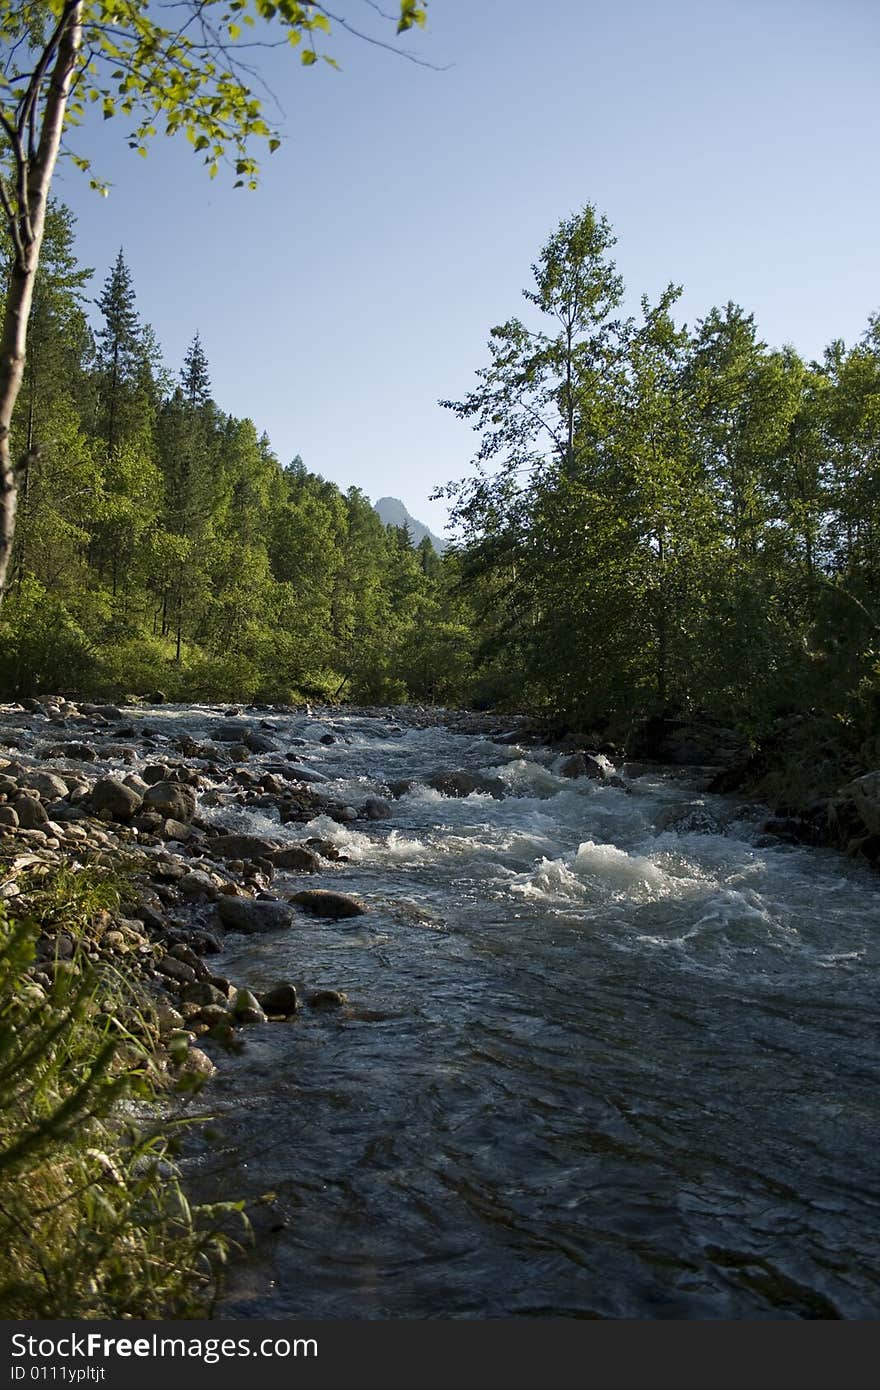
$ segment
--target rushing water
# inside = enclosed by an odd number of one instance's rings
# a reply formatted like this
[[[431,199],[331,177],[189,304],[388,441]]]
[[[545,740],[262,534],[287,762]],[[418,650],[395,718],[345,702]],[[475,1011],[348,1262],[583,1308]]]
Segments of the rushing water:
[[[880,1314],[878,1011],[878,881],[835,853],[763,843],[758,816],[699,791],[699,779],[648,768],[621,789],[559,777],[554,753],[360,717],[315,721],[293,716],[275,719],[279,744],[294,736],[308,740],[298,751],[330,779],[328,792],[357,806],[391,779],[465,767],[503,778],[510,795],[448,798],[419,784],[396,802],[391,821],[279,826],[268,814],[218,808],[209,813],[222,825],[293,841],[319,833],[349,857],[322,875],[320,885],[358,894],[369,915],[340,922],[303,918],[293,929],[256,938],[230,935],[217,968],[259,990],[280,979],[346,991],[351,1006],[249,1031],[242,1055],[225,1057],[208,1099],[219,1119],[203,1165],[223,1169],[226,1194],[271,1192],[284,1222],[265,1262],[235,1284],[221,1313],[241,1317],[392,1317],[875,1318]],[[168,732],[211,733],[209,712],[167,712]],[[330,728],[340,740],[328,747],[318,740]]]

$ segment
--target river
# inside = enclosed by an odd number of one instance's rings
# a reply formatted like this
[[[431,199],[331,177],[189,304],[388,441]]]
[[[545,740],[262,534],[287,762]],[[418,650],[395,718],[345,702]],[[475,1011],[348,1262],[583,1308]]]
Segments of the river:
[[[273,715],[274,738],[329,778],[327,792],[356,806],[397,777],[417,779],[386,821],[279,825],[270,813],[218,807],[202,812],[226,828],[295,841],[317,834],[333,841],[348,861],[330,866],[319,884],[361,897],[368,915],[339,922],[305,918],[292,929],[259,937],[231,935],[211,967],[259,990],[279,980],[346,991],[350,1004],[340,1010],[302,1010],[293,1022],[249,1028],[241,1055],[214,1054],[221,1070],[200,1102],[217,1117],[190,1169],[222,1175],[225,1196],[269,1194],[278,1228],[233,1278],[219,1315],[240,1318],[876,1318],[880,1312],[879,1173],[880,1035],[877,1024],[878,880],[834,852],[774,843],[761,833],[761,811],[704,793],[705,775],[645,767],[626,769],[623,789],[560,776],[558,753],[335,712],[322,719]],[[503,779],[507,795],[441,796],[422,781],[437,769],[470,769]],[[211,736],[212,711],[168,708],[149,712],[162,731]],[[302,879],[278,874],[273,889],[302,887]]]

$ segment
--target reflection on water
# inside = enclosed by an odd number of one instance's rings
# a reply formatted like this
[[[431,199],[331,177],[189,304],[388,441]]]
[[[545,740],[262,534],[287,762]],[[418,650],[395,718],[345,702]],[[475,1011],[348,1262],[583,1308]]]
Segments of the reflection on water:
[[[242,1055],[225,1057],[209,1096],[219,1124],[195,1167],[224,1171],[224,1193],[273,1193],[278,1224],[268,1264],[238,1278],[221,1313],[243,1317],[396,1317],[875,1318],[880,1310],[878,1135],[877,882],[831,852],[759,846],[757,825],[679,779],[651,772],[621,790],[558,777],[553,755],[432,730],[390,733],[380,720],[333,719],[339,743],[321,745],[328,724],[279,717],[277,738],[306,737],[308,763],[331,778],[328,792],[357,806],[391,779],[464,768],[502,778],[511,794],[450,799],[415,782],[388,821],[280,826],[266,814],[216,808],[209,813],[224,825],[297,839],[320,833],[349,858],[322,875],[321,885],[357,893],[371,907],[367,917],[334,923],[308,918],[287,933],[228,938],[222,972],[257,989],[280,979],[346,991],[350,1007],[249,1031]],[[207,734],[208,712],[168,710],[161,718]]]

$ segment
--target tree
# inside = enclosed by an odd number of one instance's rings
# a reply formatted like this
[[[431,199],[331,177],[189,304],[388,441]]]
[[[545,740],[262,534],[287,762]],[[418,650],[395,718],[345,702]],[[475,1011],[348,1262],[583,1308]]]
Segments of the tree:
[[[13,412],[22,385],[35,280],[40,259],[50,192],[64,134],[82,122],[87,107],[95,102],[106,119],[119,114],[132,122],[127,143],[141,155],[162,126],[166,135],[184,134],[214,176],[222,159],[230,159],[238,186],[256,187],[258,163],[251,151],[253,139],[267,139],[270,152],[281,142],[265,120],[262,103],[251,88],[253,77],[246,50],[254,46],[252,31],[258,24],[268,28],[267,41],[286,40],[298,49],[306,67],[318,62],[317,38],[330,32],[330,17],[321,6],[289,0],[184,0],[161,7],[162,25],[134,0],[111,5],[104,0],[30,0],[0,4],[0,206],[14,251],[0,339],[0,600],[4,592],[14,536],[18,479],[10,442]],[[425,23],[427,10],[415,0],[400,0],[397,33]],[[87,156],[78,153],[73,159],[84,172],[91,168]],[[333,16],[340,27],[353,28],[345,16]]]
[[[118,440],[120,395],[124,386],[136,377],[140,362],[141,328],[135,305],[135,295],[131,276],[121,249],[96,303],[104,318],[104,326],[97,331],[98,363],[104,377],[104,398],[105,436],[109,453],[114,453]]]

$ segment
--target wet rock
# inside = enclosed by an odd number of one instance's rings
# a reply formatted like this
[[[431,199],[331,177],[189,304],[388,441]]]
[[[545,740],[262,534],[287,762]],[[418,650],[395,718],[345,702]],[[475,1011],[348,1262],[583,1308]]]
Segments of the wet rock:
[[[416,783],[415,779],[411,778],[406,778],[402,779],[392,779],[387,784],[390,795],[395,799],[399,799],[408,793]]]
[[[213,837],[209,842],[209,851],[226,860],[250,860],[267,859],[271,861],[276,849],[272,842],[261,837],[246,835],[226,834]]]
[[[281,869],[299,872],[315,872],[320,870],[321,862],[317,854],[303,846],[295,845],[272,851],[270,857],[274,866]]]
[[[213,741],[229,743],[244,743],[246,735],[251,731],[248,721],[240,719],[230,719],[215,724],[210,730],[210,736]]]
[[[303,764],[297,764],[294,770],[294,777],[295,781],[306,784],[318,784],[327,782],[329,780],[327,776]]]
[[[108,812],[113,819],[127,821],[141,808],[142,797],[137,791],[116,778],[106,777],[98,780],[95,784],[88,799],[90,809],[95,813]]]
[[[685,806],[668,807],[659,813],[655,822],[658,832],[673,831],[678,834],[696,834],[719,835],[724,833],[723,824],[701,801]]]
[[[92,746],[84,743],[70,741],[48,746],[42,750],[45,757],[67,759],[79,761],[94,761],[97,757],[96,749]]]
[[[213,1076],[216,1071],[216,1067],[207,1055],[201,1049],[191,1046],[176,1070],[179,1077],[197,1084],[202,1084]],[[154,694],[153,702],[158,703]]]
[[[143,806],[145,812],[156,812],[164,818],[188,823],[195,813],[196,801],[195,793],[190,788],[179,783],[163,780],[151,786],[144,795]]]
[[[232,1002],[231,1010],[236,1020],[245,1023],[259,1023],[267,1021],[266,1015],[258,999],[250,990],[245,988],[237,991]]]
[[[870,835],[880,835],[880,771],[873,771],[857,778],[846,785],[841,791],[842,796],[852,801],[856,813]]]
[[[266,901],[248,898],[221,896],[217,904],[218,914],[223,925],[229,929],[249,934],[260,933],[290,926],[293,920],[293,912],[287,903],[275,900]]]
[[[184,1003],[190,1005],[196,1005],[200,1008],[211,1005],[218,1005],[226,1007],[227,1001],[226,996],[206,979],[188,984],[182,993],[181,997]]]
[[[292,984],[285,982],[279,982],[258,996],[260,1004],[267,1015],[278,1015],[286,1017],[292,1016],[297,1010],[299,1003],[296,987]]]
[[[81,714],[91,717],[96,716],[112,722],[123,719],[122,711],[117,706],[109,704],[90,704],[80,703],[78,708]]]
[[[369,797],[364,803],[362,810],[362,815],[368,819],[376,821],[391,818],[393,814],[392,809],[388,802],[380,798],[374,797]]]
[[[255,753],[265,753],[277,751],[278,746],[276,742],[265,735],[249,730],[243,737],[243,741],[246,747],[251,751]]]
[[[323,858],[332,862],[349,862],[348,857],[342,854],[339,849],[332,841],[318,837],[310,837],[304,843],[306,847],[313,850]]]
[[[304,890],[290,896],[289,901],[308,913],[336,920],[364,915],[367,910],[364,905],[350,896],[329,890],[314,889]]]
[[[194,870],[181,877],[178,886],[180,891],[187,899],[203,895],[211,899],[218,897],[218,888],[214,881],[209,874],[201,870]]]
[[[565,761],[559,769],[560,775],[569,778],[587,777],[593,780],[608,781],[615,773],[615,769],[609,758],[605,754],[578,751]]]
[[[348,1002],[348,996],[343,992],[330,989],[312,991],[307,997],[306,1001],[309,1007],[319,1009],[328,1009],[341,1007]]]
[[[502,799],[508,790],[502,780],[460,770],[437,772],[427,779],[427,785],[445,796],[457,798],[464,798],[474,793],[491,795],[495,799]]]

